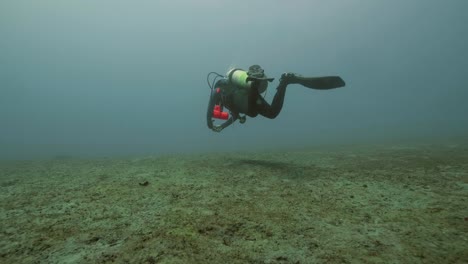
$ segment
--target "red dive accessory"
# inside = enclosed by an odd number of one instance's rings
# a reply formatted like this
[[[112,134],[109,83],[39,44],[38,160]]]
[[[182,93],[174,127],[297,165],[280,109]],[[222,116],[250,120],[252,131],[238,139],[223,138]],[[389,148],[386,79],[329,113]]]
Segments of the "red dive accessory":
[[[220,105],[215,105],[214,108],[213,113],[213,117],[219,119],[227,120],[229,117],[229,116],[228,112],[223,112]]]

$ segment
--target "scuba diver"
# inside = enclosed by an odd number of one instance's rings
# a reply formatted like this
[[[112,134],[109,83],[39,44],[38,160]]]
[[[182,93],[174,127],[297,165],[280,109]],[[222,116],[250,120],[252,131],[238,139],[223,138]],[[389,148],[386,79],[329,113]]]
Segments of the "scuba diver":
[[[237,68],[232,69],[227,72],[226,76],[211,71],[206,78],[211,91],[207,114],[207,124],[210,129],[218,133],[239,119],[241,124],[245,123],[246,119],[246,115],[250,117],[255,117],[259,114],[270,119],[275,119],[282,109],[286,88],[289,84],[299,84],[305,87],[320,90],[325,90],[337,88],[345,86],[345,82],[339,76],[315,77],[305,77],[292,73],[283,73],[280,78],[278,88],[270,105],[262,95],[267,89],[268,83],[273,81],[275,78],[268,78],[265,74],[263,69],[258,65],[251,65],[247,71]],[[213,118],[225,120],[222,124],[216,125]],[[217,76],[210,83],[210,77],[213,74]],[[225,107],[229,112],[224,112]]]

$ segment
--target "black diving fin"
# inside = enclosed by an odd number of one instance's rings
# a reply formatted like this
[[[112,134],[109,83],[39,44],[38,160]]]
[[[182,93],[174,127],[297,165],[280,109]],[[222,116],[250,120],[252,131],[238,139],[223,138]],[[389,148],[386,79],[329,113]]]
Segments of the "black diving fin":
[[[300,84],[308,88],[320,90],[325,90],[337,88],[345,86],[345,82],[344,81],[341,77],[337,76],[314,77],[313,77],[309,77],[295,76],[293,84],[294,83]]]

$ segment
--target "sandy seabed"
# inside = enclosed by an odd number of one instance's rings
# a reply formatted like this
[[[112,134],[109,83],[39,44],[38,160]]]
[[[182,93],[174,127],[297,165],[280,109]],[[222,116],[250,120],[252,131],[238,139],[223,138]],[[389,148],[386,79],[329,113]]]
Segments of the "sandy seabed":
[[[7,263],[468,263],[468,144],[420,145],[385,145],[330,147],[268,152],[229,153],[90,160],[65,158],[50,160],[4,162],[0,163],[0,263]]]

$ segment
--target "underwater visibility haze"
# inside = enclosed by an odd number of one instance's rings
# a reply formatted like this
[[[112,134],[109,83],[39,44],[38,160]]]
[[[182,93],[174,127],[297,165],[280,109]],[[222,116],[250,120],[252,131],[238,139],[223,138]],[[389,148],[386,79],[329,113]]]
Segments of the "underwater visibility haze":
[[[267,1],[95,0],[65,1],[1,0],[0,5],[0,263],[468,263],[468,82],[468,0],[390,0],[315,0]],[[265,101],[272,102],[281,76],[292,84],[277,89],[285,94],[283,108],[275,119],[247,116],[217,133],[207,127],[207,109],[219,109],[209,104],[211,93],[206,74],[214,71],[224,75],[230,70],[243,78],[275,78],[266,89]],[[294,73],[307,77],[336,76],[322,81],[319,88],[341,87],[329,90],[316,90],[317,79],[299,78]]]
[[[467,1],[298,1],[290,2],[254,1],[244,4],[234,1],[67,1],[21,1],[3,1],[0,5],[1,60],[0,135],[0,155],[2,159],[16,159],[61,156],[105,156],[214,151],[248,150],[321,144],[341,144],[385,140],[447,139],[467,135],[468,93],[464,79],[468,75],[466,16]],[[249,119],[242,125],[237,123],[217,135],[206,128],[205,115],[209,97],[206,74],[213,71],[225,74],[232,66],[246,69],[253,64],[261,65],[269,77],[277,78],[268,87],[266,99],[271,100],[282,72],[292,72],[310,76],[339,75],[347,82],[345,88],[325,92],[309,90],[299,86],[288,87],[282,112],[274,121],[261,117]]]

